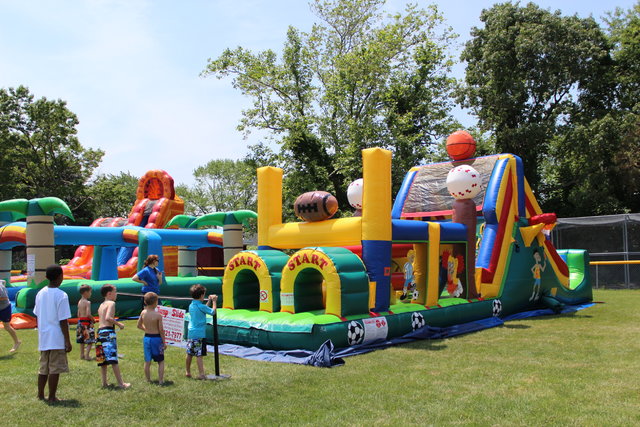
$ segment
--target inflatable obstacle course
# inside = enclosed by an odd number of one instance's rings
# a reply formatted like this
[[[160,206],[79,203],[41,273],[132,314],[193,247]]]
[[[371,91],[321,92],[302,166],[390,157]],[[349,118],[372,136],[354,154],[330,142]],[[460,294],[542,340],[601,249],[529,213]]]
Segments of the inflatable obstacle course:
[[[308,222],[282,223],[282,172],[275,168],[258,169],[259,251],[240,252],[226,270],[222,293],[253,302],[237,305],[228,299],[218,312],[220,341],[269,349],[316,349],[328,339],[340,348],[403,336],[426,325],[444,327],[546,307],[558,311],[565,304],[578,304],[592,300],[588,266],[588,253],[578,250],[557,252],[545,233],[554,221],[539,221],[544,215],[525,180],[521,160],[516,156],[506,154],[421,166],[409,171],[392,208],[390,190],[390,152],[378,149],[363,150],[363,191],[362,216]],[[468,226],[455,220],[454,203],[446,183],[449,170],[466,165],[471,170],[480,174],[480,190],[472,197],[478,225],[469,233]],[[401,300],[390,280],[392,272],[409,263],[411,296]],[[258,271],[267,262],[249,264],[248,259],[264,251],[279,261],[268,270]],[[226,274],[238,268],[247,273]],[[475,249],[471,263],[468,249]],[[285,250],[299,250],[288,256]]]

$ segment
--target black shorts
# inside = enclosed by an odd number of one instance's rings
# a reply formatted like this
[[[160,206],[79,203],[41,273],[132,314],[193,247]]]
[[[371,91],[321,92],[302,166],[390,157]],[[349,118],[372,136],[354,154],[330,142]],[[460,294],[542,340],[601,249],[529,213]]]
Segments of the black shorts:
[[[3,322],[10,322],[11,320],[12,311],[11,309],[11,305],[10,305],[5,308],[1,310],[0,311],[0,321]]]

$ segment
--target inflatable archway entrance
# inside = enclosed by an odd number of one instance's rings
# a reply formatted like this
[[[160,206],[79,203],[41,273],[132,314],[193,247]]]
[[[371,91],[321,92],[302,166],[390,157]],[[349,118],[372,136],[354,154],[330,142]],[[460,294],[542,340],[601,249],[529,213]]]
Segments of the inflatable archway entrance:
[[[322,309],[322,282],[326,283],[326,302],[325,313],[343,317],[354,314],[363,314],[369,312],[369,282],[365,267],[361,259],[350,251],[344,248],[305,248],[292,255],[282,272],[281,291],[281,310],[293,313]]]
[[[280,283],[281,273],[289,258],[285,253],[274,250],[259,250],[257,251],[242,251],[231,258],[225,269],[223,280],[223,291],[224,299],[223,308],[236,309],[250,309],[271,312],[280,311]]]

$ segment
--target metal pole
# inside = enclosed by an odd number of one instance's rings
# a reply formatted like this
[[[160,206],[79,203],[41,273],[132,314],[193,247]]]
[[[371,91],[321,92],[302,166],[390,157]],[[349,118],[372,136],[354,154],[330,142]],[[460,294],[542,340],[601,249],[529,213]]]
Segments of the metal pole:
[[[625,215],[623,225],[623,238],[624,256],[624,260],[627,261],[629,260],[629,254],[627,222],[627,215]],[[626,288],[630,288],[630,284],[629,265],[625,264],[624,268],[624,272]]]
[[[213,313],[212,320],[213,333],[214,349],[215,373],[212,377],[211,375],[207,376],[208,379],[217,380],[225,379],[229,379],[231,375],[220,374],[219,361],[219,341],[217,319],[217,311]]]
[[[214,312],[213,317],[213,331],[214,349],[215,371],[216,377],[220,376],[219,361],[219,351],[218,347],[219,341],[217,323],[217,312]]]

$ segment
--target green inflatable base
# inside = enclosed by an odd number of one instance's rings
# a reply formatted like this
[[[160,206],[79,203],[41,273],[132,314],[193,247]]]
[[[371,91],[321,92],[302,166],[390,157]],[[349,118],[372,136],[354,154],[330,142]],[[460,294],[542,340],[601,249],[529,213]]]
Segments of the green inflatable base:
[[[141,284],[129,279],[120,279],[109,281],[75,280],[65,280],[60,287],[69,297],[72,317],[77,317],[77,304],[81,297],[78,290],[81,285],[86,284],[92,287],[91,303],[92,313],[96,316],[99,305],[104,301],[100,291],[104,284],[116,284],[118,292],[139,294],[140,297],[119,295],[116,302],[116,317],[131,317],[138,316],[142,309],[141,296]],[[207,290],[207,294],[218,294],[218,304],[222,304],[222,277],[195,276],[195,277],[166,277],[166,282],[160,286],[160,295],[190,298],[189,289],[193,284],[202,284]],[[34,288],[23,288],[16,296],[16,311],[32,315],[36,296],[39,290]],[[191,300],[169,300],[161,300],[163,305],[187,310]]]
[[[272,313],[256,311],[221,309],[217,310],[219,339],[221,343],[229,343],[266,349],[290,350],[297,349],[315,350],[329,338],[337,349],[381,339],[388,339],[404,335],[426,324],[443,327],[478,320],[492,316],[493,300],[475,300],[469,301],[457,298],[448,298],[439,300],[439,306],[427,308],[423,305],[407,303],[392,305],[389,312],[365,315],[355,315],[342,319],[336,316],[326,314],[322,311],[291,314],[282,312]],[[213,343],[213,328],[207,328],[207,342]],[[187,337],[189,315],[187,316],[184,333]],[[213,321],[209,317],[209,325]]]

